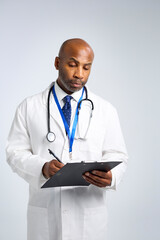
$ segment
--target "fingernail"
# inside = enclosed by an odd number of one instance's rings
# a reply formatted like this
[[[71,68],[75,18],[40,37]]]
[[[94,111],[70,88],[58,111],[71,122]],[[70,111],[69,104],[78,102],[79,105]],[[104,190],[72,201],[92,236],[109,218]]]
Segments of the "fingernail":
[[[90,176],[89,175],[88,171],[87,173],[85,173],[86,176]]]
[[[94,174],[96,174],[96,171],[94,170],[91,172]]]

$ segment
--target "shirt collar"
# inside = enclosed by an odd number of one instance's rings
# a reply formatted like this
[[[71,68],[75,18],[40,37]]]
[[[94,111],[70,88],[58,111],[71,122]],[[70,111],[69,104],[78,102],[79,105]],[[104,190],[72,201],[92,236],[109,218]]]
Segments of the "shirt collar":
[[[55,91],[59,102],[64,100],[63,99],[63,98],[68,95],[68,94],[61,89],[57,83],[56,81],[55,84]],[[78,102],[80,98],[82,93],[82,89],[80,89],[80,90],[75,92],[72,94],[71,95],[76,102]]]

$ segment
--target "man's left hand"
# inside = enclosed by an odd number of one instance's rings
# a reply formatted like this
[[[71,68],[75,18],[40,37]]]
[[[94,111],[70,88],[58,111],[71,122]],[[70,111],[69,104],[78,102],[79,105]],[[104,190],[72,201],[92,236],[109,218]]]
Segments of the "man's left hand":
[[[97,170],[93,170],[92,172],[86,172],[83,176],[84,179],[91,184],[92,184],[99,187],[103,187],[110,186],[112,181],[112,172],[110,171],[106,172]]]

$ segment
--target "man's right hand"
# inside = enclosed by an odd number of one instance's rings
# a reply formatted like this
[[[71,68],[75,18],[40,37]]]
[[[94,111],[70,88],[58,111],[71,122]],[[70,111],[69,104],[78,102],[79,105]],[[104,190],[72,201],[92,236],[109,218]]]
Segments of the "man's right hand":
[[[50,178],[52,176],[64,166],[64,164],[59,162],[60,161],[54,160],[49,161],[51,162],[47,162],[43,165],[42,172],[45,178]]]

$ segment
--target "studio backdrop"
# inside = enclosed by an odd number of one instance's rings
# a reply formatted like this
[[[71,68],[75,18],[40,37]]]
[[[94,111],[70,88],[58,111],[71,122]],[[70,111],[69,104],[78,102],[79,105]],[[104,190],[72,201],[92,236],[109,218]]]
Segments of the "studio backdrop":
[[[5,144],[17,106],[26,97],[42,91],[53,81],[57,79],[57,72],[54,67],[54,60],[63,41],[70,38],[78,37],[87,41],[92,47],[95,53],[95,58],[88,84],[89,88],[94,92],[110,102],[115,106],[118,112],[129,156],[129,162],[127,171],[123,180],[116,192],[109,192],[109,240],[121,239],[126,240],[159,240],[160,190],[159,184],[160,180],[160,159],[159,132],[160,114],[159,110],[160,74],[160,1],[152,0],[84,0],[78,1],[66,0],[0,0],[0,64],[1,68],[0,75],[0,151],[0,173],[1,177],[0,186],[1,191],[0,198],[0,239],[6,240],[11,239],[26,240],[26,215],[28,196],[28,184],[13,172],[6,162],[5,153]]]

